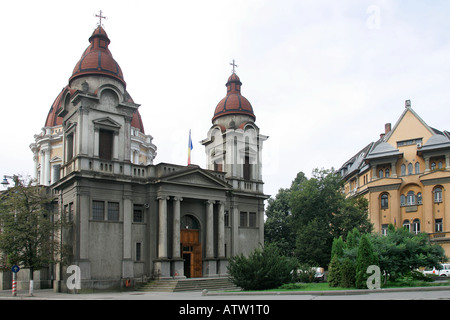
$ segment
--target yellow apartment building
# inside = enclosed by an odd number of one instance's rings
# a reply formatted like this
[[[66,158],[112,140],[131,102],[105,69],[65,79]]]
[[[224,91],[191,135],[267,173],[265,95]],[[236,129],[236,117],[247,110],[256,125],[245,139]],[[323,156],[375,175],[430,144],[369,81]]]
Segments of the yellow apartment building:
[[[361,195],[369,200],[369,217],[374,226],[374,232],[386,233],[389,223],[399,227],[403,226],[413,233],[425,232],[429,234],[431,241],[438,243],[444,248],[446,255],[450,257],[450,132],[436,129],[429,126],[411,107],[411,102],[406,99],[405,108],[396,124],[392,127],[390,123],[385,124],[385,131],[376,142],[371,142],[346,162],[339,168],[344,181],[344,191],[347,196],[356,196]]]

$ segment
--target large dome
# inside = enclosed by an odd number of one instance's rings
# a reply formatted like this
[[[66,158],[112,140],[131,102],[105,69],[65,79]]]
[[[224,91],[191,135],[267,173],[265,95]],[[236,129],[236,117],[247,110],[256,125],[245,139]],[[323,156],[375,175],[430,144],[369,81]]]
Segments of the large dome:
[[[108,48],[110,41],[104,29],[100,26],[98,26],[89,39],[90,44],[83,54],[79,61],[77,63],[69,80],[69,84],[75,78],[85,75],[99,75],[108,76],[116,79],[123,83],[124,87],[126,85],[121,68],[112,56],[112,55]]]
[[[52,127],[61,125],[63,119],[57,116],[57,112],[61,107],[64,101],[63,100],[67,93],[71,95],[75,93],[75,90],[70,87],[70,82],[76,78],[85,75],[98,75],[111,77],[120,81],[124,86],[126,86],[121,69],[117,62],[113,59],[112,55],[108,48],[110,41],[104,29],[100,26],[98,26],[89,39],[90,45],[84,52],[81,58],[77,63],[69,80],[69,85],[65,86],[54,101],[50,109],[45,122],[45,127]],[[138,129],[145,134],[143,123],[138,110],[133,115],[131,126]],[[128,102],[134,102],[127,92]]]
[[[212,120],[213,122],[217,119],[224,116],[231,115],[247,115],[251,117],[255,122],[256,118],[254,114],[253,109],[250,103],[240,92],[242,83],[237,75],[234,72],[228,79],[226,85],[227,89],[227,93],[226,97],[221,100],[216,107],[214,115]]]

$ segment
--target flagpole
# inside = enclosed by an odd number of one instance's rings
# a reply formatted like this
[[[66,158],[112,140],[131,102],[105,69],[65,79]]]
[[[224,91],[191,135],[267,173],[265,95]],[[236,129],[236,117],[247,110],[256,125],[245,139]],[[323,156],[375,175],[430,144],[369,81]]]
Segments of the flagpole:
[[[193,148],[193,146],[191,136],[191,130],[189,130],[189,134],[188,147],[188,166],[191,165],[191,151]]]

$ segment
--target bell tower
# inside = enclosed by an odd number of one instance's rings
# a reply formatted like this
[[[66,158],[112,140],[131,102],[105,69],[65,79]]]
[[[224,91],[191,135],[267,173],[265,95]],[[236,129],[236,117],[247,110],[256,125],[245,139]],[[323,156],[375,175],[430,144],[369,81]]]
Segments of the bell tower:
[[[205,146],[207,169],[224,172],[226,180],[236,189],[250,192],[263,193],[262,168],[262,154],[263,142],[269,138],[267,136],[260,134],[260,128],[255,124],[256,119],[251,104],[241,93],[242,82],[235,72],[234,67],[236,66],[233,61],[233,71],[226,84],[227,90],[226,96],[217,104],[212,121],[212,126],[208,132],[207,137],[201,142]]]

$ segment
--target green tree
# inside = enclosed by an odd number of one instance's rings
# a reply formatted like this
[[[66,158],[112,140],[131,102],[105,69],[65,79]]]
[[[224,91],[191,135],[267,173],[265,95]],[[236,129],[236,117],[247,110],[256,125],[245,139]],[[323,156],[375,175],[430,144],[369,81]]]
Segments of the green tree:
[[[290,189],[280,189],[275,198],[270,198],[268,201],[268,205],[266,211],[266,219],[264,229],[264,240],[266,244],[274,244],[279,248],[284,255],[292,256],[295,248],[295,242],[291,240],[296,237],[293,231],[291,221],[291,214],[289,205]]]
[[[355,286],[355,273],[356,273],[354,261],[350,258],[349,257],[345,257],[342,261],[340,267],[340,286],[346,288],[356,287]]]
[[[344,250],[346,246],[343,240],[342,236],[338,238],[334,238],[331,251],[331,259],[328,270],[328,275],[327,279],[329,286],[334,287],[340,286],[341,282],[341,260],[344,254]]]
[[[405,275],[415,269],[420,267],[435,266],[442,262],[447,260],[444,250],[440,245],[431,243],[427,234],[423,233],[415,234],[410,232],[404,228],[395,229],[394,225],[390,225],[386,235],[372,234],[371,240],[378,255],[380,268],[384,274],[389,275],[391,280],[395,280],[398,276]],[[385,282],[388,280],[385,277]]]
[[[272,245],[268,245],[261,249],[255,249],[247,258],[243,254],[232,257],[229,261],[228,268],[229,277],[234,284],[245,290],[260,290],[276,288],[283,284],[292,282],[292,271],[296,269],[297,263],[294,259],[282,255],[279,249]]]
[[[359,242],[357,257],[356,264],[356,277],[355,282],[357,288],[366,288],[366,283],[368,276],[367,272],[367,268],[371,265],[378,265],[378,259],[377,255],[374,250],[371,242],[369,238],[366,234],[363,234]]]
[[[50,208],[53,199],[46,193],[46,189],[40,186],[32,185],[31,181],[26,182],[16,175],[14,178],[15,186],[10,188],[2,194],[0,209],[0,223],[2,230],[0,234],[0,250],[6,259],[5,265],[9,267],[16,264],[24,268],[28,268],[30,276],[30,294],[33,294],[33,272],[47,266],[51,263],[55,261],[59,251],[59,243],[55,234],[59,224],[56,220]]]
[[[371,231],[371,225],[368,219],[367,210],[367,201],[363,199],[346,198],[341,191],[342,183],[341,176],[334,169],[328,170],[323,170],[314,169],[311,179],[306,179],[301,174],[295,187],[291,189],[290,205],[292,212],[291,222],[296,233],[296,256],[300,263],[314,263],[321,266],[325,266],[329,264],[331,257],[331,247],[333,239],[342,236],[346,236],[348,232],[356,228],[363,233]]]
[[[334,237],[345,236],[354,229],[361,233],[371,233],[373,229],[373,225],[368,218],[368,200],[361,196],[359,197],[353,197],[347,198],[342,200],[338,209],[333,216],[331,227],[332,227],[332,233]]]

